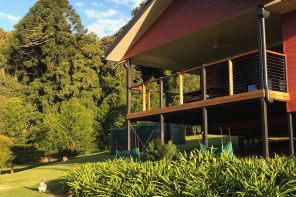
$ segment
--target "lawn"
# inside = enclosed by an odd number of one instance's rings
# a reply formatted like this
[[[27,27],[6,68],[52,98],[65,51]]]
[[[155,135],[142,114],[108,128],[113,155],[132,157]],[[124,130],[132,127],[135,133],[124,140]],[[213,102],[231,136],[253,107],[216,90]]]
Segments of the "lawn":
[[[64,193],[61,182],[62,177],[66,175],[70,170],[74,169],[83,163],[92,162],[102,161],[108,158],[113,157],[107,152],[102,152],[102,153],[87,155],[79,156],[65,163],[60,162],[39,166],[35,165],[31,166],[29,165],[16,167],[18,172],[11,174],[4,174],[0,175],[0,197],[9,197],[16,196],[20,197],[43,196],[60,196]],[[38,184],[41,177],[45,178],[46,182],[48,182],[48,193],[38,193],[37,188]],[[27,169],[31,167],[31,169]]]
[[[199,143],[203,142],[202,141],[202,136],[200,135],[195,135],[193,136],[187,136],[186,139],[186,144],[182,145],[179,145],[178,148],[180,150],[186,150],[184,151],[192,150],[199,147]],[[212,135],[208,135],[208,140],[209,146],[217,146],[221,144],[221,142],[229,142],[230,140],[229,136]],[[237,137],[233,137],[232,135],[231,140],[235,148],[238,146],[238,141]]]
[[[0,191],[1,197],[7,197],[16,196],[20,197],[43,196],[63,196],[64,192],[61,182],[63,177],[69,172],[84,163],[91,162],[97,162],[114,157],[108,152],[102,152],[97,154],[85,155],[76,157],[65,163],[60,162],[43,165],[36,163],[29,164],[15,167],[15,174],[9,174],[9,173],[0,175]],[[201,136],[188,136],[186,140],[188,142],[184,145],[180,145],[178,148],[181,150],[190,150],[196,148],[201,140]],[[36,190],[38,185],[40,177],[44,177],[46,182],[48,183],[48,193],[40,193]],[[216,145],[221,143],[221,136],[217,136],[209,135],[209,145]],[[222,138],[224,142],[229,141],[228,136],[225,136]],[[235,144],[237,138],[233,138],[234,144]],[[7,171],[9,169],[1,169]]]

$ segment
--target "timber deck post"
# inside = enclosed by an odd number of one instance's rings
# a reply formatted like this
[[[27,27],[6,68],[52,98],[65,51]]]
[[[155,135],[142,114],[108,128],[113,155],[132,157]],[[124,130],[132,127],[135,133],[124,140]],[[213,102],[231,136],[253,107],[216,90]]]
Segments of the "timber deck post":
[[[125,64],[126,68],[126,89],[127,93],[126,100],[126,113],[129,114],[130,114],[131,110],[131,92],[130,88],[131,84],[131,67],[130,60],[129,58]],[[127,148],[129,152],[131,149],[131,122],[128,118],[127,121]]]
[[[161,78],[159,79],[160,87],[160,108],[163,108],[164,104],[163,106],[163,98],[164,92],[163,83],[163,79]]]
[[[203,130],[202,137],[202,141],[205,146],[208,146],[208,116],[207,109],[206,107],[202,107],[202,121],[203,119],[202,126],[202,132]],[[206,69],[204,65],[202,65],[201,68],[201,82],[202,96],[202,100],[206,100],[207,98],[206,80]]]
[[[180,105],[184,104],[183,93],[183,74],[181,74],[183,73],[179,74],[179,103]]]
[[[291,112],[287,113],[288,115],[288,122],[289,138],[289,142],[290,152],[290,156],[294,156],[295,155],[294,148],[294,135],[293,131],[294,133],[293,126],[293,117]]]
[[[144,83],[142,86],[142,97],[143,105],[142,108],[143,106],[142,111],[146,111],[146,86]]]

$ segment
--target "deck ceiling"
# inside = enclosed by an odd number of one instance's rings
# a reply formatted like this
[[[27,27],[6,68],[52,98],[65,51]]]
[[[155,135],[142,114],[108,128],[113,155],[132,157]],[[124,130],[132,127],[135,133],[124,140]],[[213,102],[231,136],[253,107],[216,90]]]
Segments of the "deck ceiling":
[[[132,58],[132,63],[149,67],[154,67],[172,70],[179,71],[229,57],[249,51],[256,50],[258,47],[256,10],[255,9],[246,13],[219,24],[216,25],[202,31],[190,35],[144,53],[138,55]],[[273,12],[266,22],[267,41],[268,47],[276,46],[282,44],[281,25],[281,16]],[[218,40],[218,47],[213,47],[216,40]]]
[[[272,5],[266,7],[266,9],[272,12],[278,13],[280,14],[284,14],[292,11],[296,9],[296,0],[284,0],[279,3],[277,3],[271,4]]]

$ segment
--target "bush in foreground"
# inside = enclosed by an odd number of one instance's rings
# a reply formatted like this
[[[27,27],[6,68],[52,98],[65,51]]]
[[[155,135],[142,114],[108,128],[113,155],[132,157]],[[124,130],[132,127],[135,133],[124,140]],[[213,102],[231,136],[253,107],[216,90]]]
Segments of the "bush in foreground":
[[[196,150],[188,154],[184,153],[179,155],[175,161],[170,161],[166,159],[155,162],[150,161],[144,162],[136,162],[132,160],[117,159],[99,163],[93,163],[82,166],[79,170],[76,170],[66,177],[66,182],[69,189],[73,196],[292,196],[296,194],[296,159],[278,157],[274,159],[249,158],[243,159],[230,159],[223,155],[220,159],[210,154],[204,155]]]
[[[177,153],[177,149],[176,145],[173,144],[172,141],[169,141],[168,144],[162,144],[161,140],[153,140],[148,144],[147,149],[147,159],[153,161],[157,161],[165,158],[171,160],[169,159],[173,159],[176,155]]]

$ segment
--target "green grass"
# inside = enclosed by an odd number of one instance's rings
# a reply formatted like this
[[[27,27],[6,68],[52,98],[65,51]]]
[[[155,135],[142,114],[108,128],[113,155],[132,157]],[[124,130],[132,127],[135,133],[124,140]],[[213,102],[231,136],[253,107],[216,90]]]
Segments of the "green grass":
[[[179,145],[178,148],[180,150],[189,151],[187,150],[192,150],[196,148],[198,148],[199,143],[203,142],[202,141],[202,136],[200,135],[195,135],[191,136],[187,136],[186,139],[186,144],[182,145]],[[215,146],[220,145],[222,141],[225,142],[229,142],[230,139],[229,136],[222,136],[222,137],[219,135],[208,135],[208,140],[209,146]],[[238,146],[238,141],[237,137],[234,137],[232,136],[231,140],[234,146],[234,147]]]
[[[8,173],[0,175],[0,197],[10,197],[12,196],[25,197],[37,196],[35,197],[54,196],[61,196],[65,195],[61,182],[63,177],[69,173],[73,169],[74,169],[84,163],[91,162],[99,162],[114,157],[107,152],[104,152],[96,154],[86,155],[76,157],[65,163],[60,162],[43,165],[39,163],[33,163],[24,165],[16,166],[14,167],[15,173],[11,174]],[[186,144],[177,147],[181,150],[191,150],[197,147],[201,139],[201,135],[195,136],[187,136],[187,140]],[[48,193],[40,193],[36,190],[38,185],[40,177],[44,177],[46,182],[48,183]],[[221,136],[209,135],[209,145],[217,145],[221,143]],[[226,142],[229,140],[228,136],[223,136],[223,141]],[[9,172],[10,168],[0,169],[5,172]],[[235,145],[237,141],[235,137],[233,141]]]
[[[113,157],[107,152],[103,152],[97,154],[85,155],[76,157],[65,163],[60,162],[39,166],[35,164],[31,164],[34,166],[27,165],[21,166],[16,166],[16,170],[21,170],[13,174],[4,174],[0,175],[0,197],[10,197],[14,196],[23,197],[28,197],[35,196],[33,197],[46,196],[61,196],[66,193],[63,189],[61,182],[63,177],[69,172],[84,163],[91,162],[98,162]],[[36,190],[38,185],[40,177],[44,177],[48,185],[48,193],[40,193]],[[27,169],[31,167],[31,169]]]

